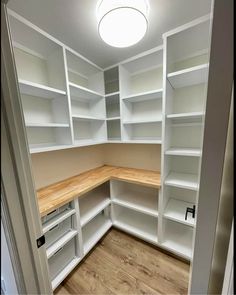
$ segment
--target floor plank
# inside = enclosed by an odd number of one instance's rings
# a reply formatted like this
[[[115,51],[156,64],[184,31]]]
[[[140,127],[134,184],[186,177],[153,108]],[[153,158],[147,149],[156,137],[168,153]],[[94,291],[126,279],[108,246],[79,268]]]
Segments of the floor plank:
[[[113,228],[107,234],[81,263],[62,283],[54,292],[55,295],[70,294],[116,295],[129,294],[146,294],[155,295],[166,294],[170,295],[179,294],[187,294],[187,290],[189,277],[189,264],[186,263],[166,254],[154,247],[120,231]]]

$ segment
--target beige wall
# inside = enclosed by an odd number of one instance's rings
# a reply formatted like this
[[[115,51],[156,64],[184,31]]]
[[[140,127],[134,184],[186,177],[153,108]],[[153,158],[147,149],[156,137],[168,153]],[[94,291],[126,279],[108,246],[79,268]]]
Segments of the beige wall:
[[[32,163],[33,173],[35,181],[36,189],[43,187],[56,182],[75,175],[87,170],[104,165],[103,154],[103,147],[104,146],[100,145],[95,146],[83,147],[57,151],[40,153],[36,154],[32,154]]]
[[[106,145],[101,145],[86,147],[75,148],[66,150],[48,152],[36,154],[31,154],[33,173],[35,180],[36,189],[43,187],[64,179],[75,175],[87,170],[104,165],[104,164],[152,170],[160,171],[161,150],[160,145],[130,144],[104,144]]]
[[[151,170],[160,171],[161,169],[161,145],[143,144],[109,144],[104,146],[104,160],[107,165],[111,165],[129,167],[143,169],[147,169]]]

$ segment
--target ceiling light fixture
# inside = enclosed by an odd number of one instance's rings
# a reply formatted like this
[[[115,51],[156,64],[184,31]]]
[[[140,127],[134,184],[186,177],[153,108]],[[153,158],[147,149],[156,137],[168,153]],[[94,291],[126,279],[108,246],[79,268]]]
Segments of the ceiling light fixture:
[[[97,9],[98,26],[98,30],[99,34],[103,41],[109,45],[114,47],[123,48],[131,46],[139,42],[145,35],[147,30],[148,24],[147,18],[149,9],[148,0],[103,0],[98,2]]]

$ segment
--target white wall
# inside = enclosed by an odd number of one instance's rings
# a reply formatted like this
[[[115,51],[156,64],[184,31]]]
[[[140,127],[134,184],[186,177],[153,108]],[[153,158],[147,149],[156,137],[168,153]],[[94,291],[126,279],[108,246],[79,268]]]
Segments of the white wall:
[[[18,294],[16,284],[14,275],[11,262],[10,256],[8,248],[5,234],[2,222],[1,220],[1,279],[3,279],[4,280],[5,290],[3,288],[4,293],[8,295]]]
[[[83,172],[106,164],[120,166],[160,171],[160,156],[161,150],[160,145],[136,144],[107,144],[103,145],[99,145],[87,147],[82,147],[65,150],[32,154],[32,163],[33,173],[35,181],[36,189],[49,185],[56,182]]]

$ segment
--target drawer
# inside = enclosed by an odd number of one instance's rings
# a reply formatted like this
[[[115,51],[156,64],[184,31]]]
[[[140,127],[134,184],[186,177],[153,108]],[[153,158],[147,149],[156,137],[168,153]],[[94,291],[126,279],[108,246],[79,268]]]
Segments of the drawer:
[[[75,249],[76,242],[74,237],[72,240],[71,240],[65,245],[56,252],[53,256],[49,258],[48,262],[50,275],[52,281],[53,280],[76,256],[76,247]]]
[[[56,209],[47,214],[46,216],[42,217],[42,224],[43,224],[48,221],[62,212],[72,208],[71,203],[68,203],[64,205],[59,208]]]
[[[48,247],[61,237],[67,232],[71,229],[72,229],[72,216],[70,216],[70,217],[66,219],[60,223],[56,225],[51,229],[47,232],[45,234],[45,244],[46,248]]]

